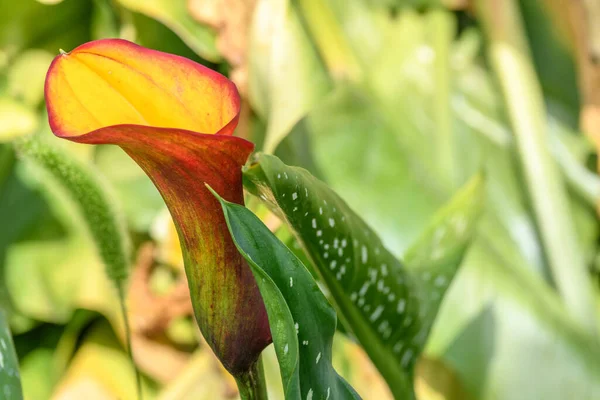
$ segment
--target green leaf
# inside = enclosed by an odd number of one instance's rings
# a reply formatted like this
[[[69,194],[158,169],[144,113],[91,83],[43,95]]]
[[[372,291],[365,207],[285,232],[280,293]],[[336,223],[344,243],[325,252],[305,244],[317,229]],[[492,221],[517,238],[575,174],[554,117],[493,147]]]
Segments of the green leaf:
[[[135,31],[135,42],[145,47],[157,50],[182,56],[202,64],[206,64],[206,61],[201,58],[184,40],[168,27],[164,24],[155,19],[140,13],[132,12],[128,16],[128,20]]]
[[[2,310],[0,308],[0,397],[5,400],[20,400],[23,398],[19,372],[18,362],[7,320]]]
[[[269,203],[288,223],[295,231],[314,263],[329,291],[346,326],[352,330],[389,384],[396,397],[403,398],[412,394],[412,377],[415,360],[423,348],[444,293],[449,285],[460,262],[482,204],[482,187],[480,179],[473,180],[441,213],[410,254],[414,267],[408,270],[385,247],[368,225],[349,208],[345,202],[323,183],[302,169],[287,166],[274,156],[261,155],[256,163],[245,172],[245,183],[248,189]]]
[[[473,225],[481,212],[484,201],[483,180],[482,176],[476,176],[463,187],[444,208],[437,213],[428,227],[417,241],[405,254],[404,259],[410,269],[414,271],[420,271],[421,277],[426,270],[436,271],[439,275],[445,268],[447,274],[453,274],[460,263],[471,238]]]
[[[27,50],[16,57],[8,69],[7,74],[7,94],[32,109],[32,115],[35,108],[40,104],[43,99],[44,87],[46,72],[53,58],[53,53],[42,50]]]
[[[293,127],[322,97],[329,90],[329,80],[324,68],[300,20],[295,7],[287,0],[261,0],[257,2],[250,34],[249,55],[249,99],[252,106],[261,117],[268,121],[264,150],[272,153],[279,143],[290,131]]]
[[[411,150],[431,141],[433,137],[415,132],[409,118],[411,114],[401,108],[396,109],[397,118],[405,120],[405,126],[396,128],[387,119],[377,101],[368,91],[359,86],[340,86],[324,101],[309,114],[304,123],[308,130],[316,165],[324,180],[358,212],[377,231],[384,243],[395,256],[399,257],[418,236],[424,227],[424,222],[429,220],[443,203],[431,189],[432,180],[422,178],[430,175],[414,162],[414,158],[427,150],[425,146],[416,153]],[[408,149],[399,143],[401,136],[407,136],[420,141]],[[369,190],[364,190],[363,183],[369,181]]]
[[[91,32],[94,40],[110,37],[119,37],[119,23],[117,13],[117,9],[113,7],[110,0],[94,0],[94,5],[91,23]]]
[[[0,119],[2,123],[0,126],[0,143],[8,142],[17,137],[34,132],[38,126],[38,122],[36,114],[31,108],[24,105],[23,104],[8,97],[0,97]]]
[[[304,21],[308,31],[332,77],[340,79],[360,79],[362,72],[362,67],[344,35],[343,29],[333,9],[326,1],[316,0],[297,0],[295,2],[301,12]]]
[[[373,64],[373,59],[384,47],[385,37],[392,21],[388,11],[380,8],[371,1],[365,1],[325,0],[317,2],[310,0],[292,0],[299,6],[309,31],[321,56],[325,61],[332,76],[339,78],[362,78],[362,71],[355,71],[356,67],[363,69]]]
[[[189,47],[202,57],[210,61],[217,62],[221,60],[221,56],[216,47],[216,34],[213,29],[198,22],[191,16],[187,8],[187,0],[117,0],[117,2],[130,10],[140,13],[157,20],[165,25],[175,32]]]
[[[252,212],[242,206],[223,200],[213,191],[221,203],[230,232],[237,247],[248,263],[256,279],[267,310],[276,353],[279,361],[286,399],[360,399],[357,393],[336,372],[331,363],[333,338],[336,328],[336,314],[310,274],[299,259],[280,241],[271,232]]]
[[[0,50],[10,57],[27,48],[44,49],[54,53],[60,48],[73,48],[90,39],[89,25],[91,18],[92,4],[90,0],[65,0],[58,4],[52,5],[42,4],[36,1],[26,0],[28,1],[0,1]]]
[[[7,165],[8,171],[6,179],[0,187],[0,219],[7,222],[0,231],[0,306],[8,315],[13,333],[18,334],[33,328],[33,321],[26,321],[25,317],[55,324],[64,323],[71,318],[74,309],[82,308],[95,310],[103,314],[114,323],[120,323],[116,295],[112,283],[108,280],[94,243],[91,239],[84,219],[73,211],[72,200],[55,179],[51,179],[46,171],[36,165],[19,161]]]
[[[73,298],[77,291],[77,280],[80,276],[81,269],[73,263],[74,256],[79,255],[73,242],[64,240],[29,240],[13,244],[7,250],[3,268],[5,284],[14,308],[20,312],[39,321],[58,323],[66,323],[71,316],[73,309]]]
[[[471,247],[458,276],[447,294],[427,347],[427,354],[432,357],[441,358],[456,371],[473,399],[492,400],[537,399],[561,400],[566,399],[597,399],[600,395],[600,354],[596,340],[585,335],[565,310],[559,299],[529,271],[516,268],[497,256],[494,249],[478,237]]]
[[[527,38],[530,44],[532,58],[535,63],[536,72],[545,96],[560,104],[569,113],[570,121],[573,125],[577,125],[577,117],[581,99],[577,83],[578,78],[574,42],[568,27],[569,21],[565,16],[565,12],[572,12],[573,5],[561,4],[546,0],[537,2],[519,0],[518,4],[520,8]]]
[[[21,379],[23,390],[23,397],[26,399],[47,399],[51,398],[55,386],[58,379],[56,372],[53,367],[54,357],[54,350],[45,346],[40,346],[32,348],[22,359],[20,363],[21,371]],[[49,336],[47,332],[44,333]]]
[[[37,244],[61,243],[60,240],[43,241],[50,237],[59,238],[63,231],[58,221],[51,213],[42,196],[31,182],[30,170],[22,163],[14,161],[12,146],[4,145],[3,160],[5,164],[3,173],[5,177],[0,185],[0,220],[6,221],[0,233],[0,308],[3,308],[9,319],[14,332],[19,333],[30,328],[30,324],[15,324],[15,318],[19,318],[18,312],[31,316],[36,314],[29,314],[26,305],[33,305],[36,310],[51,311],[43,314],[44,320],[64,321],[63,307],[57,306],[54,301],[47,296],[48,290],[29,291],[22,289],[31,288],[41,281],[43,286],[49,284],[48,279],[39,279],[41,274],[31,274],[37,266],[31,264],[36,258],[46,263],[49,270],[56,274],[58,268],[62,272],[62,268],[55,264],[57,259],[49,259],[45,246],[41,252],[33,252],[31,247],[23,246],[25,241]],[[64,276],[61,276],[61,286],[55,293],[67,294]],[[60,252],[64,258],[64,248]],[[34,246],[37,251],[41,248]]]
[[[464,179],[484,167],[486,179],[486,211],[480,221],[479,233],[443,302],[425,351],[428,356],[442,359],[454,368],[475,399],[529,399],[598,398],[599,367],[596,344],[577,329],[552,286],[547,284],[549,275],[528,197],[524,189],[511,132],[497,84],[482,61],[479,28],[472,27],[463,31],[452,45],[450,67],[453,141],[456,150],[454,170]],[[370,45],[366,41],[378,42],[376,36],[363,34],[358,28],[370,24],[370,15],[360,13],[343,25],[357,54],[371,52],[366,72],[371,79],[363,85],[340,89],[316,106],[300,123],[307,131],[314,163],[301,164],[320,176],[378,232],[390,251],[399,257],[424,228],[424,224],[447,196],[449,192],[428,189],[440,187],[434,148],[438,143],[438,134],[444,131],[434,120],[436,100],[435,67],[440,58],[432,38],[433,26],[425,26],[428,14],[402,10],[391,19],[384,46]],[[576,170],[567,171],[564,164],[562,169],[570,180]],[[344,12],[349,8],[343,0],[330,0],[341,4]],[[581,242],[590,235],[578,230]],[[289,165],[303,161],[284,158]],[[588,215],[586,224],[598,223]],[[385,27],[385,21],[378,20],[377,26]],[[597,247],[597,240],[588,244]]]

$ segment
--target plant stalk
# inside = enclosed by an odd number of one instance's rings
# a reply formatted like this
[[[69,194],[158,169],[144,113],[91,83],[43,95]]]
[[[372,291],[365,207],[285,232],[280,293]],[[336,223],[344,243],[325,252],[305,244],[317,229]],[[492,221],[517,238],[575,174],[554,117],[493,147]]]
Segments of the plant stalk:
[[[260,358],[253,364],[249,370],[234,377],[236,381],[239,391],[241,400],[268,400],[268,397],[264,372],[262,361],[262,357],[258,357]]]
[[[320,54],[333,77],[339,79],[348,79],[352,81],[356,81],[360,80],[362,73],[362,67],[347,40],[339,22],[327,2],[320,0],[298,0],[298,4],[303,18]]]
[[[553,279],[566,307],[577,321],[592,334],[596,334],[595,300],[583,255],[579,247],[564,181],[551,154],[546,112],[543,95],[532,61],[518,6],[514,0],[478,0],[476,4],[489,44],[489,58],[504,95],[506,107],[515,137],[519,155],[541,238]]]
[[[449,192],[454,192],[457,188],[458,179],[455,166],[455,139],[453,135],[453,118],[450,106],[451,102],[451,86],[450,51],[455,31],[454,18],[451,14],[440,10],[434,10],[428,16],[428,25],[431,29],[435,54],[435,61],[434,76],[436,89],[434,99],[434,117],[436,128],[436,141],[435,145],[436,150],[439,174],[443,177],[445,189]]]
[[[136,383],[136,388],[138,400],[143,400],[143,391],[142,386],[141,375],[137,367],[134,359],[131,336],[131,330],[129,322],[128,317],[126,302],[126,296],[123,282],[119,282],[121,283],[117,283],[117,287],[119,299],[124,326],[127,351],[132,367],[134,371]]]

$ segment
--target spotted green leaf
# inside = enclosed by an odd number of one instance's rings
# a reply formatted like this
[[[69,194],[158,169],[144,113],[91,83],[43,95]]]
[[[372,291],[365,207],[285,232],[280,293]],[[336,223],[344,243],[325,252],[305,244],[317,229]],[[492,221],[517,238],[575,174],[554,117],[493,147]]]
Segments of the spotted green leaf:
[[[225,201],[213,192],[221,203],[229,230],[238,249],[248,263],[256,279],[267,310],[275,350],[279,361],[286,400],[335,399],[361,399],[346,381],[337,374],[332,365],[332,343],[337,321],[335,312],[321,291],[310,273],[296,256],[261,222],[259,218],[245,207]]]
[[[407,268],[387,250],[374,232],[338,195],[304,169],[287,166],[274,156],[259,155],[256,163],[245,171],[245,186],[253,193],[259,196],[284,218],[296,233],[330,292],[340,315],[367,352],[388,383],[396,399],[413,397],[412,380],[415,361],[423,348],[444,294],[450,284],[463,255],[482,202],[482,186],[480,177],[475,179],[467,185],[447,207],[443,209],[409,254],[413,267]]]
[[[15,352],[11,334],[4,313],[0,309],[0,398],[7,400],[19,400],[23,399],[17,356]]]

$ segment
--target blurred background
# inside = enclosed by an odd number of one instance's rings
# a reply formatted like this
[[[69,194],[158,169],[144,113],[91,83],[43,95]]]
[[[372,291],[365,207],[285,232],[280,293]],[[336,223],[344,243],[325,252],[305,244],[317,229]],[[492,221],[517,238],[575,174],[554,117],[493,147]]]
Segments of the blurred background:
[[[389,250],[400,258],[437,210],[472,174],[485,171],[488,198],[478,233],[444,303],[416,372],[415,385],[419,400],[464,399],[600,399],[600,359],[588,350],[597,343],[600,260],[598,256],[600,227],[596,211],[600,195],[596,152],[600,139],[600,1],[589,0],[0,0],[0,307],[13,334],[25,399],[135,399],[135,381],[126,351],[118,301],[83,222],[57,184],[41,171],[15,157],[11,141],[28,134],[51,136],[42,94],[45,74],[53,56],[96,38],[121,37],[154,49],[184,56],[224,73],[237,84],[244,102],[237,134],[253,141],[259,150],[274,153],[289,164],[300,165],[328,183],[379,233]],[[128,298],[136,365],[143,374],[146,399],[236,399],[237,387],[206,346],[193,322],[177,235],[161,197],[145,174],[119,148],[60,143],[96,169],[109,183],[125,215],[137,255],[132,262]],[[391,399],[386,386],[360,347],[341,334],[335,338],[334,357],[336,368],[365,399]],[[269,347],[264,361],[273,400],[282,398],[275,355]],[[540,215],[533,211],[560,195],[567,199],[564,215]],[[293,240],[276,219],[250,200],[249,204],[293,247]],[[574,243],[576,261],[555,265],[565,242]],[[593,311],[584,316],[569,307],[580,299],[591,299]],[[547,239],[548,230],[569,235]]]

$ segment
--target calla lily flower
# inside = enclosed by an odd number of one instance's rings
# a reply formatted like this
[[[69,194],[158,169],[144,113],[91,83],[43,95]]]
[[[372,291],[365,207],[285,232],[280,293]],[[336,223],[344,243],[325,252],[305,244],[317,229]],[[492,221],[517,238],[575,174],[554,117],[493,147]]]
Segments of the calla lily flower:
[[[61,52],[50,65],[45,84],[45,94],[50,126],[56,136],[78,143],[119,145],[150,177],[162,195],[175,222],[180,239],[196,320],[207,341],[226,368],[234,375],[247,371],[271,340],[266,311],[252,273],[232,242],[219,203],[204,185],[209,185],[225,199],[242,205],[243,193],[241,169],[254,147],[252,143],[232,135],[238,122],[240,101],[235,85],[223,76],[188,59],[144,48],[124,40],[107,39],[85,43],[69,53]]]

